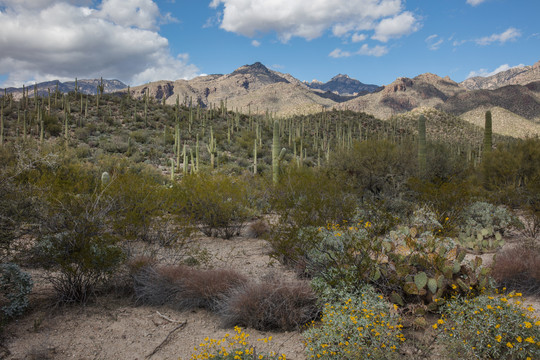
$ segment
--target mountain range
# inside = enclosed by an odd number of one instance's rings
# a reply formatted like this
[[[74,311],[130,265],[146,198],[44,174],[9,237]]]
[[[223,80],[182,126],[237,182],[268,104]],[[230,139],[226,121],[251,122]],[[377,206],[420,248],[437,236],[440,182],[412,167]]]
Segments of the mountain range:
[[[104,93],[111,93],[119,91],[126,88],[128,86],[119,80],[82,79],[77,81],[77,85],[75,81],[61,82],[56,80],[38,83],[36,85],[39,96],[47,96],[49,91],[54,92],[58,86],[58,91],[62,93],[67,93],[75,90],[76,85],[79,92],[83,94],[94,95],[97,93],[97,89],[103,80]],[[20,99],[23,95],[23,88],[8,87],[10,88],[0,89],[1,93],[13,94],[14,99]],[[30,97],[34,97],[34,85],[33,85],[26,88]]]
[[[283,116],[314,113],[326,109],[345,109],[365,112],[381,119],[388,119],[396,115],[420,109],[435,109],[483,125],[483,115],[487,109],[494,113],[494,128],[500,121],[500,133],[512,133],[512,127],[520,126],[527,130],[527,135],[540,134],[540,61],[533,65],[514,68],[486,77],[474,77],[458,83],[449,78],[427,73],[411,78],[402,77],[387,85],[381,86],[363,83],[346,75],[340,74],[325,83],[317,81],[307,82],[298,80],[291,75],[271,70],[259,62],[242,66],[231,73],[200,76],[190,80],[158,81],[130,88],[130,95],[141,99],[146,92],[157,101],[169,104],[192,102],[204,107],[225,103],[228,109],[249,113],[261,113],[268,112]],[[103,80],[105,92],[127,93],[128,87],[118,80]],[[81,93],[95,94],[99,80],[78,80],[78,86]],[[41,96],[56,87],[57,81],[37,84]],[[75,82],[57,83],[61,92],[74,91]],[[17,97],[22,96],[22,89],[5,89]],[[34,96],[31,88],[29,96]]]

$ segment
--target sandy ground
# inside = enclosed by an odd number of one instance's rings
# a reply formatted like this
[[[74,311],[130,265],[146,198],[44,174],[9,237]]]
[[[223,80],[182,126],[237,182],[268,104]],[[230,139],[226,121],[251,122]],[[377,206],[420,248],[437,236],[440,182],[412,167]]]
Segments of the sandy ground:
[[[205,310],[177,311],[164,307],[136,306],[128,295],[120,290],[111,291],[85,306],[51,307],[52,289],[45,282],[38,280],[32,295],[30,309],[25,316],[9,324],[6,329],[0,350],[0,359],[63,359],[189,359],[194,350],[206,337],[218,339],[234,330],[223,328],[217,316]],[[278,273],[291,279],[296,275],[269,257],[270,247],[266,241],[244,235],[228,240],[202,237],[194,240],[190,245],[193,254],[207,267],[232,269],[254,278],[260,278],[270,273]],[[273,351],[286,354],[288,359],[305,360],[304,346],[299,332],[262,332],[247,328],[252,344],[256,345],[259,351]],[[179,262],[179,254],[169,250],[156,254],[161,263]],[[540,298],[525,298],[525,304],[537,308],[536,316],[540,316]],[[255,339],[272,336],[273,340],[267,345]],[[483,255],[484,263],[490,263],[490,255]],[[30,270],[35,279],[40,276],[39,271]],[[506,246],[513,246],[511,241]]]

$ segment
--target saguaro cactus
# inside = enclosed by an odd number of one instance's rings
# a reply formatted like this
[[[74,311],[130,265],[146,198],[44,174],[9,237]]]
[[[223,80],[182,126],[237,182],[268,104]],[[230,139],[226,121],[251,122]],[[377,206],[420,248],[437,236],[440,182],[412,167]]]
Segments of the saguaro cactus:
[[[420,115],[418,122],[418,161],[419,171],[421,176],[425,175],[427,165],[426,152],[426,120],[424,115]]]
[[[273,132],[272,156],[272,158],[273,183],[276,184],[279,182],[279,169],[280,169],[279,165],[285,154],[286,150],[285,148],[282,148],[280,153],[280,130],[279,121],[275,119],[274,123]]]
[[[492,116],[490,111],[488,109],[485,114],[485,128],[484,133],[483,148],[483,152],[484,154],[488,154],[492,149]]]
[[[217,152],[217,148],[216,141],[213,135],[213,130],[211,126],[210,129],[210,135],[209,142],[207,145],[207,149],[210,155],[210,164],[212,169],[214,168],[215,164],[215,156]]]

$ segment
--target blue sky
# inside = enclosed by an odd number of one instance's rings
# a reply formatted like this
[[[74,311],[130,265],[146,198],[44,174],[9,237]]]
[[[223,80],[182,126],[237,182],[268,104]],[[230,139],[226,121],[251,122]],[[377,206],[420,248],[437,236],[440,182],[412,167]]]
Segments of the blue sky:
[[[534,0],[206,0],[0,0],[0,86],[18,86],[46,80],[102,77],[116,78],[132,85],[163,79],[191,78],[202,74],[229,73],[240,66],[258,61],[275,70],[290,74],[301,80],[327,81],[338,73],[346,74],[365,83],[388,84],[400,76],[413,77],[427,71],[459,82],[472,75],[486,75],[515,66],[531,65],[540,59],[540,1]]]

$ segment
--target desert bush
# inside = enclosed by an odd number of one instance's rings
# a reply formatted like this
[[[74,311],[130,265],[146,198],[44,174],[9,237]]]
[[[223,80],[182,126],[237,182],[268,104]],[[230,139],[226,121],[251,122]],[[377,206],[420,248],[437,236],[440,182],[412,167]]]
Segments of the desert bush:
[[[194,269],[183,265],[162,267],[148,266],[141,266],[139,270],[132,274],[134,284],[135,298],[138,303],[153,305],[168,305],[177,309],[206,308],[215,310],[219,301],[230,291],[246,282],[247,278],[233,270],[206,270]]]
[[[211,339],[207,337],[199,346],[195,348],[196,352],[191,355],[190,360],[201,359],[232,360],[251,360],[255,359],[266,360],[286,360],[286,354],[279,355],[274,352],[265,353],[257,350],[257,346],[249,343],[249,334],[244,332],[240,327],[235,327],[233,336],[227,333],[222,339]],[[266,338],[257,339],[257,342],[269,343],[272,339],[271,335],[270,337]]]
[[[416,164],[412,146],[397,145],[385,140],[366,140],[368,141],[356,142],[351,150],[346,150],[335,152],[330,158],[329,167],[331,170],[346,174],[351,184],[359,194],[369,198],[373,197],[377,199],[395,196],[405,189],[406,181],[416,170]]]
[[[523,244],[516,247],[506,249],[496,255],[492,266],[492,276],[497,282],[499,287],[503,287],[533,294],[540,294],[540,248],[537,246],[529,246]]]
[[[95,292],[96,286],[106,281],[115,271],[124,259],[123,253],[118,243],[119,239],[110,227],[110,218],[113,205],[110,198],[102,197],[102,194],[86,195],[78,194],[70,196],[66,195],[61,201],[49,204],[35,250],[36,260],[49,271],[48,278],[51,282],[57,294],[59,303],[86,303]]]
[[[196,222],[198,227],[205,235],[221,237],[227,239],[239,234],[245,223],[250,217],[249,205],[247,193],[248,184],[242,178],[217,174],[210,175],[202,174],[197,174],[184,177],[181,184],[176,189],[178,194],[182,194],[177,198],[181,199],[180,207],[182,207],[184,213],[191,215],[192,219]]]
[[[16,264],[10,263],[2,263],[0,266],[0,306],[1,304],[0,325],[4,321],[20,315],[25,311],[28,306],[28,295],[31,291],[33,286],[33,282],[29,274],[21,270]]]
[[[158,179],[153,178],[151,175],[131,170],[115,169],[111,170],[112,177],[111,181],[104,191],[110,197],[115,206],[111,209],[111,218],[114,229],[126,239],[130,240],[137,239],[150,242],[156,233],[153,228],[154,219],[163,214],[167,211],[168,195],[170,191],[159,183]],[[161,225],[166,226],[166,221]]]
[[[448,356],[453,359],[475,358],[480,359],[540,359],[540,321],[533,317],[534,307],[524,308],[520,306],[521,302],[519,293],[512,293],[506,296],[494,296],[482,295],[472,299],[458,298],[449,302],[445,307],[443,315],[433,327],[438,331],[438,342],[445,347]]]
[[[290,167],[272,193],[270,199],[271,209],[279,215],[281,223],[288,224],[298,227],[311,226],[328,223],[338,223],[344,220],[351,219],[356,209],[356,198],[350,194],[342,178],[330,173],[315,169]]]
[[[339,291],[333,291],[331,298],[324,306],[321,321],[313,323],[302,335],[306,340],[306,351],[309,358],[322,359],[361,359],[365,358],[384,359],[397,359],[401,356],[398,352],[401,345],[405,340],[401,330],[399,314],[393,310],[392,305],[386,302],[383,296],[376,293],[373,288],[366,286],[353,293]]]
[[[248,236],[256,238],[260,238],[266,234],[270,231],[270,227],[267,222],[263,219],[258,219],[249,225],[247,230],[248,232]]]
[[[269,330],[278,330],[285,331],[298,329],[305,324],[317,317],[318,311],[317,298],[307,281],[290,281],[274,277],[269,277],[258,282],[251,281],[233,289],[224,296],[220,303],[220,308],[219,312],[226,327],[235,325],[249,327],[264,331]]]
[[[416,198],[423,206],[427,206],[431,211],[435,213],[436,220],[441,226],[440,236],[456,236],[463,219],[462,215],[467,206],[479,196],[479,192],[472,182],[465,180],[442,181],[436,180],[432,182],[413,178],[408,180],[408,185]]]

